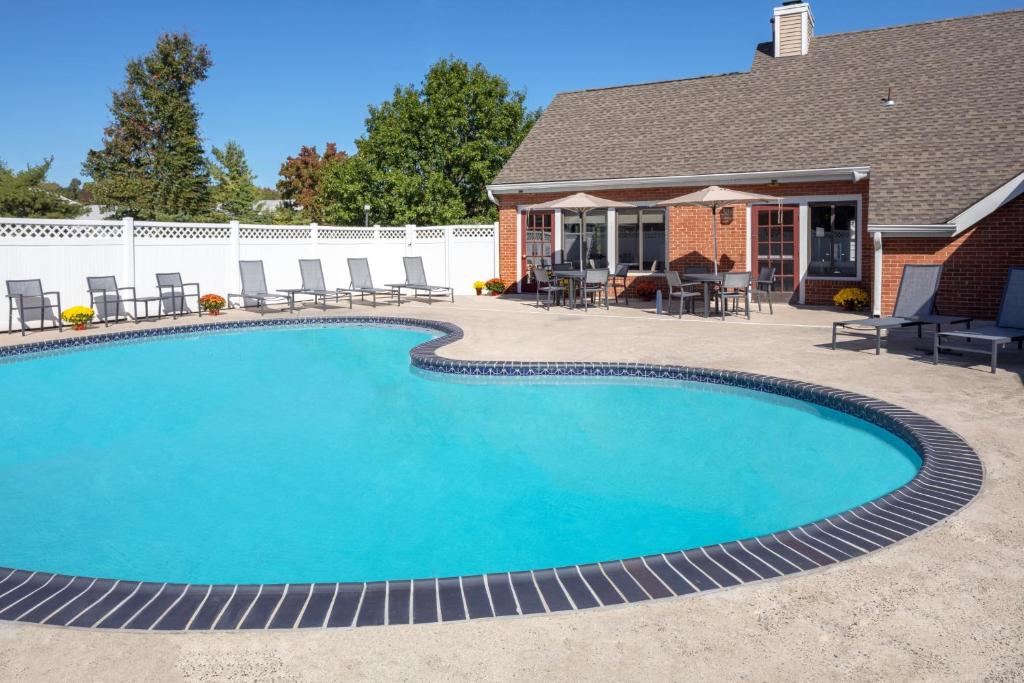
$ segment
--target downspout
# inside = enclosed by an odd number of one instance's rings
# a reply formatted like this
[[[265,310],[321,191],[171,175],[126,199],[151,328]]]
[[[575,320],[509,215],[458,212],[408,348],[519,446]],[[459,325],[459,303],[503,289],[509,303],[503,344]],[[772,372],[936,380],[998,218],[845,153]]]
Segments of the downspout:
[[[873,272],[873,279],[872,312],[874,316],[881,316],[882,290],[883,270],[884,266],[883,261],[883,236],[881,232],[876,232],[873,236],[874,255]]]
[[[486,190],[488,198],[491,202],[497,206],[499,203],[490,187],[487,187]]]

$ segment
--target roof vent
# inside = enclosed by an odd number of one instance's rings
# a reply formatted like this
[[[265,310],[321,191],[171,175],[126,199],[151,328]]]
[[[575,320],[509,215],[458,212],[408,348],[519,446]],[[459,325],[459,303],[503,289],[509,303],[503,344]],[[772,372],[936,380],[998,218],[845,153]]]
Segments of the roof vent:
[[[773,9],[773,25],[774,53],[775,57],[799,56],[807,54],[813,30],[814,23],[809,4],[796,0],[782,3],[782,5]]]

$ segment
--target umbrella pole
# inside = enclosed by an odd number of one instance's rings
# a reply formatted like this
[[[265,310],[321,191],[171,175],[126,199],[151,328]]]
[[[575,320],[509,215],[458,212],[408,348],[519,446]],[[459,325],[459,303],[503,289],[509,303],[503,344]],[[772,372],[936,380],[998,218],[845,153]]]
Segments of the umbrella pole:
[[[713,241],[714,263],[714,274],[718,275],[718,262],[719,260],[718,255],[717,234],[716,211],[717,207],[712,204],[712,219]]]

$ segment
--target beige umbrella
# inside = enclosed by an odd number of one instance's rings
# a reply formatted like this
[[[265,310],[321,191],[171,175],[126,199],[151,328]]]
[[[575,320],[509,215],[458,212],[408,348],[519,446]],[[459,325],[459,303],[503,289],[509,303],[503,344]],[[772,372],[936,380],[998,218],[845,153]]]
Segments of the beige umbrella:
[[[778,197],[745,192],[714,186],[710,186],[703,189],[657,203],[662,206],[685,205],[707,206],[711,208],[712,214],[713,247],[714,253],[714,273],[718,274],[717,217],[718,207],[735,204],[748,204],[779,200]]]
[[[587,246],[586,233],[586,217],[590,210],[605,208],[636,208],[633,204],[602,198],[586,193],[579,192],[562,198],[534,205],[529,210],[544,209],[558,209],[574,211],[580,216],[581,230],[581,258],[580,269],[583,270],[583,265],[587,259],[585,251]]]

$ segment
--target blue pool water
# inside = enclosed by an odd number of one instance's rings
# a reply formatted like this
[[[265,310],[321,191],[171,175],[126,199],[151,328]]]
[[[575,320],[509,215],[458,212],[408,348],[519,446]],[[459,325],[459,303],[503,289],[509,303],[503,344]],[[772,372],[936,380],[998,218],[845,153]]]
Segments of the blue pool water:
[[[677,550],[780,530],[836,513],[896,489],[914,476],[921,460],[903,441],[862,421],[810,404],[741,390],[678,382],[572,381],[537,383],[450,380],[411,369],[407,351],[430,336],[418,331],[378,328],[291,328],[202,335],[106,347],[0,365],[0,383],[9,402],[0,415],[0,565],[89,576],[201,583],[347,581],[439,576],[548,567]]]

